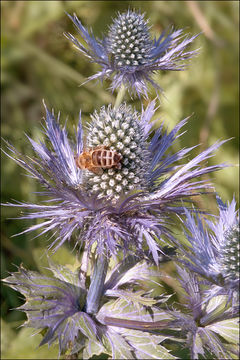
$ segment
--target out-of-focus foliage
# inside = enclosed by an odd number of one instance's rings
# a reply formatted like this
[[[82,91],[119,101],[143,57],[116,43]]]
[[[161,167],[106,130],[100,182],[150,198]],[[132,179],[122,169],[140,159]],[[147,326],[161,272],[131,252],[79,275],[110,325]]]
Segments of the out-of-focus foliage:
[[[61,111],[63,119],[68,115],[69,130],[73,132],[72,124],[76,124],[80,107],[85,121],[89,119],[89,113],[103,105],[114,101],[115,94],[111,94],[108,90],[109,83],[89,83],[79,87],[86,79],[98,70],[97,65],[90,63],[78,53],[62,33],[68,31],[77,34],[65,11],[71,14],[75,11],[83,24],[94,29],[94,33],[101,38],[101,32],[106,32],[116,12],[131,8],[140,9],[150,19],[153,34],[157,35],[171,24],[193,34],[203,31],[194,43],[193,48],[200,48],[200,55],[193,59],[189,69],[184,72],[171,72],[156,74],[155,79],[166,92],[161,97],[161,104],[155,116],[165,121],[165,125],[170,129],[186,116],[193,114],[187,129],[187,133],[175,144],[176,148],[191,146],[202,143],[195,151],[195,155],[218,139],[233,138],[220,149],[214,158],[209,161],[212,165],[223,161],[235,165],[210,176],[223,200],[231,200],[234,192],[238,197],[238,105],[239,89],[238,80],[239,5],[238,1],[70,1],[2,1],[1,5],[2,13],[2,31],[1,35],[2,55],[2,84],[2,137],[8,140],[21,152],[32,155],[31,147],[23,133],[27,133],[36,140],[42,139],[41,122],[43,114],[42,99],[44,98],[48,106]],[[26,234],[10,239],[12,235],[26,229],[27,223],[13,219],[19,214],[14,208],[4,208],[1,226],[2,251],[1,256],[1,276],[6,277],[8,271],[16,271],[14,265],[23,262],[26,267],[37,270],[40,255],[37,248],[43,248],[47,243],[47,239],[43,237],[31,241],[32,235]],[[22,170],[3,154],[2,161],[2,203],[14,199],[23,201],[36,202],[38,186],[34,180],[24,175]],[[17,352],[22,341],[31,345],[26,341],[28,329],[15,330],[25,316],[21,312],[8,310],[20,305],[22,301],[13,290],[3,286],[2,315],[5,329],[13,337],[17,334],[6,358],[25,358],[31,352],[27,348]],[[213,197],[208,196],[205,203],[197,204],[205,209],[216,210]],[[181,300],[179,289],[166,277],[166,289],[171,286]],[[130,100],[139,110],[141,105],[138,99]],[[165,270],[167,274],[173,269],[172,264],[168,263]],[[45,353],[40,353],[34,358],[47,358]],[[8,338],[3,341],[6,352]],[[37,341],[32,344],[32,348],[36,348]]]

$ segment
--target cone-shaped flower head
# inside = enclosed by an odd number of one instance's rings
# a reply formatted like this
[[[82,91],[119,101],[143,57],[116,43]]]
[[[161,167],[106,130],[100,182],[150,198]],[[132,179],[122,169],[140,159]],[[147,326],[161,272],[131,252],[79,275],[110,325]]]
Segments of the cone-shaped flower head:
[[[87,144],[89,148],[96,148],[105,146],[115,153],[120,154],[121,160],[118,168],[114,166],[108,169],[103,169],[102,174],[98,175],[91,172],[86,172],[85,179],[87,187],[91,192],[98,192],[100,197],[117,199],[123,194],[135,189],[139,189],[143,190],[147,188],[148,179],[147,175],[149,170],[150,162],[150,153],[147,149],[146,136],[143,125],[139,120],[139,114],[129,106],[121,105],[117,110],[109,106],[106,110],[105,106],[101,109],[99,114],[95,112],[92,118],[87,137]]]
[[[235,224],[228,230],[224,233],[225,242],[224,243],[221,250],[221,262],[223,269],[223,270],[227,277],[232,278],[230,279],[235,279],[239,278],[239,270],[240,264],[239,260],[240,252],[239,254],[240,248],[240,247],[239,224]]]
[[[147,64],[150,60],[150,54],[152,45],[152,41],[150,37],[149,27],[142,14],[130,11],[125,13],[121,14],[116,18],[115,17],[114,22],[110,27],[107,39],[107,43],[108,51],[112,54],[116,68],[120,69],[124,66],[133,68],[139,66]]]
[[[184,70],[186,66],[185,60],[189,59],[197,53],[197,51],[187,51],[186,48],[197,36],[190,37],[184,36],[182,30],[171,31],[168,33],[164,31],[157,40],[152,40],[149,29],[148,22],[141,13],[129,10],[119,15],[113,21],[106,36],[102,40],[98,39],[84,27],[76,15],[72,17],[69,15],[81,36],[87,44],[87,48],[83,45],[71,34],[65,34],[75,45],[77,49],[92,61],[98,63],[102,68],[102,70],[89,78],[89,80],[113,76],[111,88],[114,90],[124,84],[130,92],[137,93],[139,97],[142,94],[147,97],[147,83],[150,82],[158,91],[160,88],[151,78],[152,74],[157,70]]]
[[[236,204],[234,198],[230,204],[224,204],[218,196],[217,200],[219,208],[219,216],[215,219],[206,221],[208,226],[205,228],[203,221],[197,216],[196,221],[189,211],[186,211],[187,216],[186,229],[187,229],[186,236],[190,245],[186,247],[179,242],[178,247],[184,255],[184,260],[178,257],[190,270],[195,272],[212,282],[216,286],[212,286],[210,295],[213,296],[219,294],[227,294],[232,301],[238,293],[239,287],[239,224],[238,211],[235,210]]]
[[[174,163],[186,156],[192,148],[183,149],[173,154],[168,151],[187,119],[183,120],[170,132],[164,131],[163,125],[155,131],[157,124],[150,121],[154,113],[154,101],[146,109],[139,113],[124,104],[115,109],[111,105],[93,113],[92,122],[86,127],[84,135],[80,118],[75,144],[69,142],[66,127],[62,129],[54,117],[46,108],[46,135],[49,141],[47,145],[29,139],[38,158],[32,159],[19,154],[11,145],[7,145],[14,154],[15,161],[30,172],[45,188],[42,194],[56,201],[50,203],[30,204],[20,203],[7,205],[22,207],[32,211],[21,218],[45,219],[45,221],[31,227],[23,232],[42,228],[42,234],[50,230],[54,231],[58,234],[51,246],[59,247],[75,233],[80,244],[85,244],[89,251],[95,242],[99,254],[106,249],[114,254],[120,249],[127,251],[132,250],[140,255],[148,249],[157,264],[160,250],[155,240],[165,234],[171,240],[172,236],[168,226],[170,216],[185,214],[183,202],[191,197],[200,193],[211,186],[203,181],[191,181],[203,174],[220,169],[223,165],[210,166],[203,168],[199,166],[200,162],[209,158],[221,143],[215,144],[185,164],[180,166]],[[83,137],[87,139],[83,145]]]

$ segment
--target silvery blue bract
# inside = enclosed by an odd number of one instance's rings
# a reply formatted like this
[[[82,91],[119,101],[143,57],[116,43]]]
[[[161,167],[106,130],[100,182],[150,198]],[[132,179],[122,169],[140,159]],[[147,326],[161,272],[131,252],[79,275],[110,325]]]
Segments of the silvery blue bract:
[[[59,345],[59,356],[66,353],[73,354],[83,351],[84,359],[104,353],[115,359],[123,358],[128,359],[134,359],[148,355],[149,359],[163,358],[174,359],[167,349],[160,344],[166,338],[159,335],[152,335],[132,328],[126,329],[115,326],[105,325],[106,316],[114,316],[117,320],[118,318],[136,321],[144,321],[154,323],[154,321],[171,321],[171,317],[166,311],[158,309],[155,305],[158,301],[143,292],[128,290],[126,286],[131,283],[137,286],[138,282],[150,278],[151,272],[146,263],[137,263],[137,258],[130,257],[115,267],[109,274],[109,279],[106,283],[101,298],[102,298],[100,310],[94,317],[86,313],[85,302],[88,290],[84,284],[80,282],[79,269],[73,272],[67,267],[50,263],[51,276],[46,276],[34,271],[29,271],[21,267],[4,280],[4,282],[25,296],[26,302],[17,309],[26,312],[28,320],[23,325],[41,331],[43,338],[39,346],[46,344],[51,345],[57,341]],[[125,290],[120,289],[125,284]]]
[[[228,296],[220,295],[216,296],[210,299],[206,294],[206,290],[210,288],[208,284],[204,284],[199,280],[198,276],[191,271],[177,267],[180,283],[185,292],[185,311],[170,310],[169,315],[175,318],[174,327],[180,331],[181,337],[185,337],[187,345],[190,351],[190,359],[232,359],[237,352],[237,348],[239,339],[239,321],[238,317],[239,311],[238,307],[232,307],[228,300]]]

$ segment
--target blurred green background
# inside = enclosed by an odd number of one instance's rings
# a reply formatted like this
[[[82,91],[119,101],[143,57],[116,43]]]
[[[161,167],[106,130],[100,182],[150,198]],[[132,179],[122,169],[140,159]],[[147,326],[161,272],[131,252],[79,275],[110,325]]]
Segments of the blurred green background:
[[[224,201],[232,199],[233,194],[238,198],[238,119],[238,106],[239,88],[238,84],[239,40],[239,1],[63,1],[1,1],[2,25],[1,41],[2,55],[1,83],[2,89],[2,136],[15,146],[19,151],[31,156],[32,150],[24,134],[26,133],[36,140],[41,136],[41,124],[44,113],[42,103],[43,98],[49,107],[61,112],[63,122],[68,115],[69,132],[73,132],[71,125],[76,124],[80,108],[84,120],[88,120],[91,112],[104,104],[114,101],[116,94],[108,92],[109,82],[92,82],[80,87],[86,78],[99,70],[98,65],[89,63],[62,34],[68,30],[76,36],[76,30],[65,12],[76,13],[85,26],[92,27],[95,35],[100,37],[108,28],[117,11],[123,11],[129,8],[140,9],[149,18],[153,35],[158,36],[164,28],[173,25],[193,34],[204,32],[193,44],[192,49],[200,48],[200,55],[193,59],[188,70],[184,72],[161,72],[154,78],[165,91],[165,96],[161,96],[161,104],[154,117],[164,120],[166,126],[171,129],[182,119],[193,114],[185,129],[187,133],[183,135],[175,145],[175,150],[202,143],[193,153],[195,155],[218,139],[233,138],[218,151],[215,157],[210,160],[210,164],[225,162],[235,165],[211,175],[216,191],[220,194]],[[33,234],[27,234],[12,238],[13,234],[23,231],[30,223],[14,219],[21,213],[18,209],[3,207],[1,221],[1,238],[2,242],[1,263],[1,276],[5,277],[7,272],[16,270],[14,265],[23,262],[28,268],[37,269],[39,261],[39,251],[46,246],[46,238],[38,238],[31,241]],[[8,311],[22,303],[18,294],[4,286],[2,290],[2,308],[3,328],[9,335],[3,338],[3,357],[8,358],[26,358],[26,349],[21,353],[22,340],[26,335],[23,330],[15,330],[25,316],[17,311]],[[24,171],[3,154],[1,164],[2,184],[2,203],[15,199],[20,201],[37,202],[38,184],[25,175]],[[50,358],[54,355],[46,349],[36,353],[34,349],[40,341],[34,337],[27,353],[30,358]],[[199,206],[215,211],[215,203],[210,195],[199,201]],[[129,100],[138,110],[141,106],[139,100]],[[18,335],[10,347],[9,338],[17,331]],[[155,98],[155,92],[151,90],[151,99]]]

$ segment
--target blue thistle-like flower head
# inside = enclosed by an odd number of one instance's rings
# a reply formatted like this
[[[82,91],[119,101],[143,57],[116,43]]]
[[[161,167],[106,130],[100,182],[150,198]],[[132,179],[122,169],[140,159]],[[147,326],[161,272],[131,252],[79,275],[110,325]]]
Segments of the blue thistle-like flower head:
[[[197,215],[196,219],[186,210],[187,219],[186,226],[187,232],[185,232],[187,238],[189,242],[189,246],[183,246],[180,242],[178,246],[184,255],[183,263],[191,270],[197,273],[216,285],[211,287],[209,295],[213,296],[219,294],[227,294],[233,300],[239,289],[239,224],[238,211],[235,210],[236,204],[234,198],[230,204],[224,204],[218,196],[217,200],[219,208],[219,216],[213,220],[205,220],[209,228],[205,228],[202,220]]]
[[[77,132],[75,145],[68,140],[66,127],[62,128],[51,113],[46,108],[46,125],[45,132],[49,141],[48,145],[29,139],[36,154],[36,159],[26,158],[9,145],[9,149],[13,152],[15,161],[30,172],[45,188],[41,195],[47,196],[56,202],[35,204],[19,203],[6,205],[21,207],[31,211],[21,218],[45,220],[31,227],[23,232],[42,229],[41,235],[49,231],[54,231],[58,234],[51,246],[59,247],[66,241],[71,239],[73,232],[77,235],[78,242],[85,245],[90,251],[93,244],[97,243],[97,252],[109,251],[114,255],[120,248],[126,251],[135,250],[140,256],[148,247],[156,263],[158,262],[159,250],[156,240],[164,235],[171,239],[172,235],[167,226],[170,216],[184,214],[184,201],[189,201],[189,198],[200,193],[211,186],[204,181],[192,181],[202,175],[222,168],[225,165],[219,165],[204,167],[199,166],[200,162],[209,158],[212,154],[223,142],[216,143],[185,164],[180,166],[175,163],[186,156],[192,148],[183,149],[172,155],[167,152],[176,138],[180,136],[178,133],[188,119],[183,120],[169,133],[163,130],[163,125],[157,130],[152,130],[155,124],[150,122],[155,110],[153,101],[141,114],[124,104],[115,109],[110,106],[102,108],[99,113],[95,112],[92,117],[92,121],[85,133],[87,141],[87,150],[105,146],[103,155],[110,151],[118,153],[121,160],[117,166],[98,166],[100,173],[78,167],[75,162],[84,151],[83,140],[83,131],[80,118]]]
[[[74,23],[80,35],[87,45],[87,47],[83,46],[72,34],[66,34],[67,38],[71,40],[79,50],[93,62],[97,63],[101,66],[102,70],[89,78],[89,80],[113,76],[111,88],[114,90],[124,84],[130,92],[137,93],[139,97],[142,94],[147,97],[147,82],[151,83],[158,91],[160,88],[152,79],[152,74],[158,70],[184,70],[186,67],[186,60],[196,55],[197,51],[186,51],[187,47],[192,43],[196,36],[188,37],[183,35],[183,30],[178,30],[167,33],[165,30],[158,39],[152,40],[150,34],[149,27],[142,14],[134,11],[129,10],[119,15],[113,21],[106,36],[101,40],[95,38],[93,34],[88,32],[76,15],[69,16]]]

